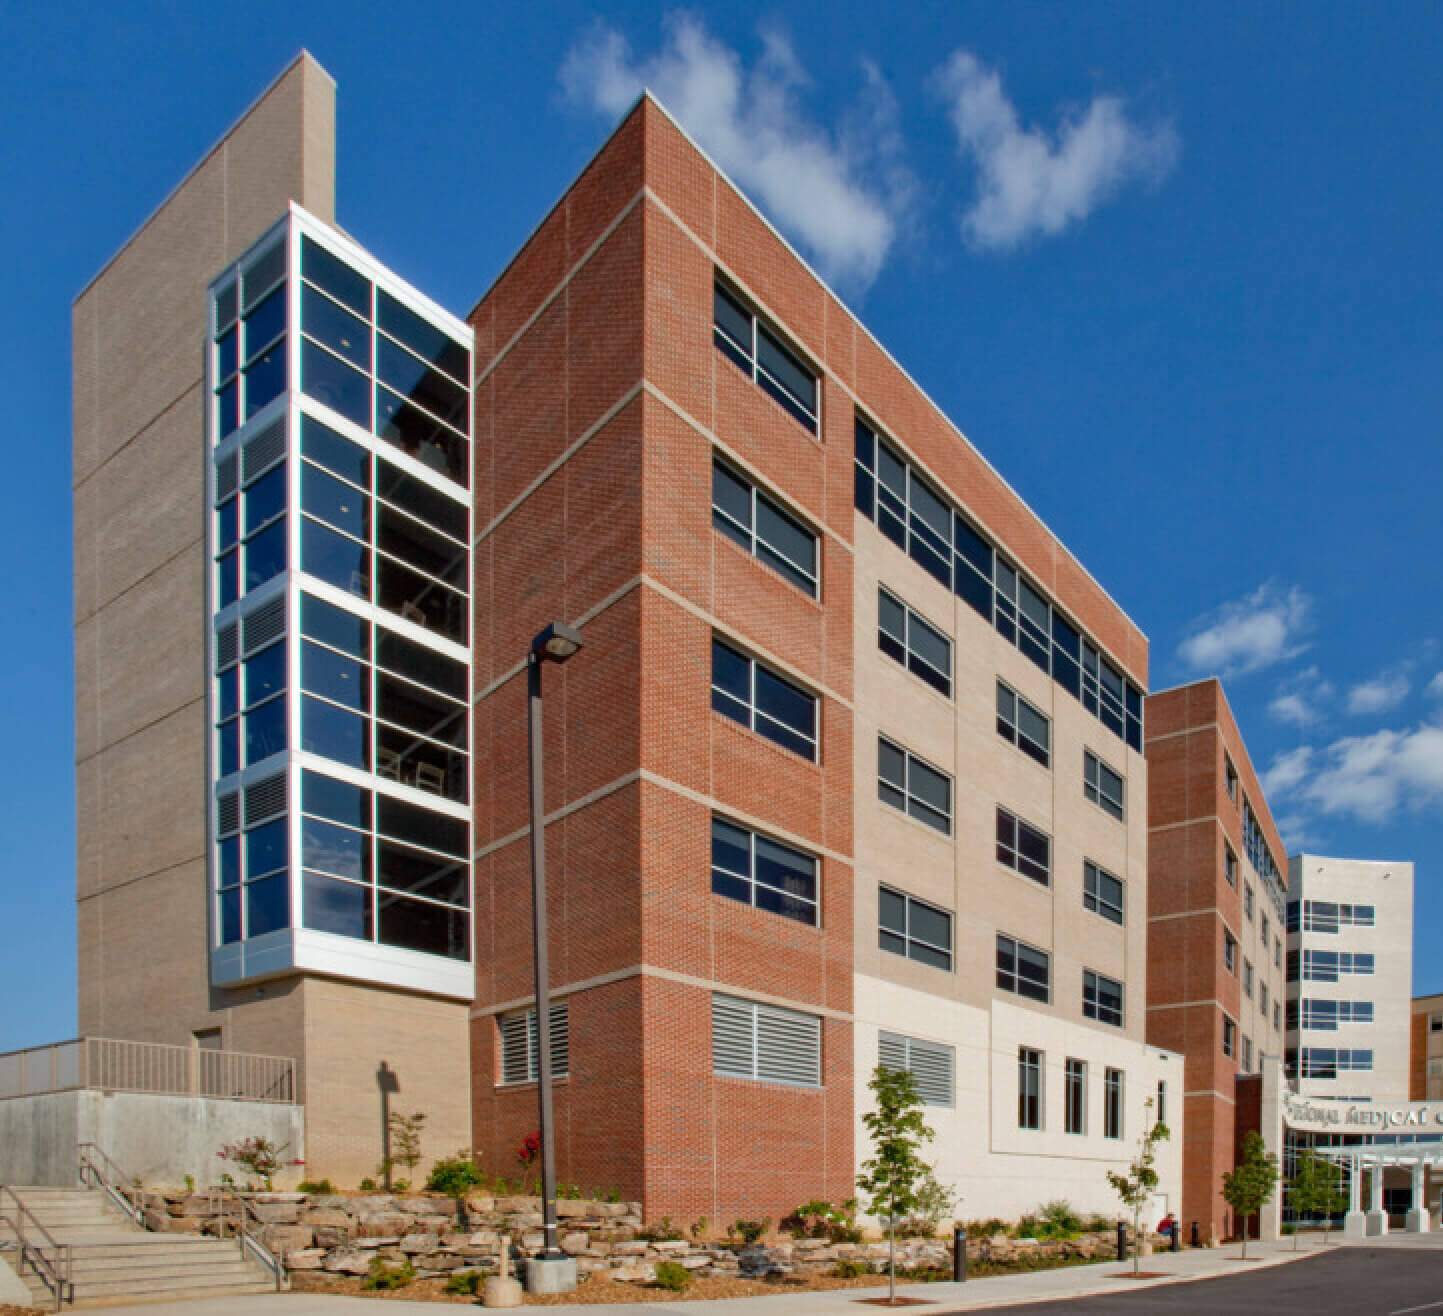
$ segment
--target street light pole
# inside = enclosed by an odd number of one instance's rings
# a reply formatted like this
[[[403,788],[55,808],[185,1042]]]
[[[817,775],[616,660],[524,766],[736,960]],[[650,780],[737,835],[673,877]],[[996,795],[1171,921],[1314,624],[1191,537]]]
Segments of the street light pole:
[[[562,623],[553,623],[534,638],[527,659],[528,697],[528,737],[530,780],[530,817],[538,1088],[542,1173],[542,1200],[544,1219],[544,1259],[553,1260],[563,1257],[558,1245],[553,1124],[551,1042],[544,818],[544,756],[542,702],[542,664],[548,661],[563,663],[583,646],[579,630]]]

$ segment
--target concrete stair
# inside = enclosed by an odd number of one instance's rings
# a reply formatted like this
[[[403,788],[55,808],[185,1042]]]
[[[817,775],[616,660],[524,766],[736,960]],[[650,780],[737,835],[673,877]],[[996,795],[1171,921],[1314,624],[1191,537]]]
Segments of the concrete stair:
[[[17,1186],[14,1191],[57,1242],[71,1246],[75,1306],[102,1305],[125,1299],[161,1301],[184,1296],[218,1296],[265,1292],[274,1288],[272,1277],[258,1263],[242,1257],[237,1243],[191,1235],[149,1233],[134,1226],[98,1189],[25,1188]],[[0,1250],[29,1288],[38,1306],[45,1308],[53,1302],[49,1290],[30,1268],[20,1269],[13,1232],[0,1221]]]

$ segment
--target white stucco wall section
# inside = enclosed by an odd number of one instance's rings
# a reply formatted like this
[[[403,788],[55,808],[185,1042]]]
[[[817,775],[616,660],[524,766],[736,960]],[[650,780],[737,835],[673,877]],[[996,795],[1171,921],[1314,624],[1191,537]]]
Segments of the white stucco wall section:
[[[937,1136],[925,1152],[941,1179],[962,1195],[956,1217],[1013,1219],[1061,1196],[1082,1212],[1117,1212],[1120,1204],[1105,1178],[1108,1169],[1123,1169],[1135,1154],[1145,1120],[1144,1099],[1156,1096],[1159,1079],[1165,1082],[1173,1137],[1161,1145],[1157,1165],[1160,1176],[1156,1215],[1180,1206],[1182,1176],[1181,1109],[1182,1057],[1133,1041],[1117,1030],[1081,1025],[1001,999],[982,1009],[864,975],[854,977],[857,1155],[859,1164],[871,1153],[861,1116],[871,1105],[867,1085],[878,1058],[878,1032],[887,1031],[956,1047],[955,1107],[928,1106],[924,1114]],[[1043,1053],[1043,1128],[1035,1130],[1018,1129],[1018,1050],[1025,1045]],[[1064,1133],[1064,1065],[1069,1057],[1087,1063],[1086,1133]],[[1121,1141],[1102,1137],[1104,1070],[1110,1066],[1124,1072],[1124,1126]]]

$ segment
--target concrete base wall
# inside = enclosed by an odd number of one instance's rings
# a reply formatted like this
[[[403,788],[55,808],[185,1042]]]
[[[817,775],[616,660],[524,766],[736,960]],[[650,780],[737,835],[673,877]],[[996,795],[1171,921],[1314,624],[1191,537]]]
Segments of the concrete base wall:
[[[0,1182],[17,1185],[69,1187],[77,1184],[77,1147],[82,1141],[98,1144],[128,1178],[138,1178],[148,1186],[180,1186],[188,1173],[200,1185],[214,1184],[225,1171],[238,1172],[218,1158],[222,1146],[258,1135],[289,1147],[283,1159],[304,1158],[304,1113],[300,1107],[193,1097],[111,1093],[85,1090],[0,1100]],[[278,1176],[278,1184],[292,1182],[300,1172],[292,1171]]]

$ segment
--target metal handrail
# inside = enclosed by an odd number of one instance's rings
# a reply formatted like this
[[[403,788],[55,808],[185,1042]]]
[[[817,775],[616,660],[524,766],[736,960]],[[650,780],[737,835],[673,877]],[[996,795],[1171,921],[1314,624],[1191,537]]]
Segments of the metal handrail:
[[[0,1220],[4,1220],[15,1233],[21,1264],[29,1262],[42,1282],[51,1291],[55,1311],[59,1312],[66,1301],[73,1301],[72,1259],[71,1244],[60,1244],[25,1205],[13,1188],[0,1183]],[[46,1256],[43,1248],[30,1242],[26,1237],[24,1225],[27,1220],[49,1246],[54,1258]],[[8,1194],[16,1205],[13,1221],[4,1208],[4,1197]]]
[[[125,1183],[125,1175],[111,1158],[95,1143],[83,1142],[78,1145],[79,1164],[78,1175],[82,1184],[87,1184],[87,1172],[92,1185],[100,1188],[117,1208],[121,1210],[138,1228],[143,1228],[143,1207],[140,1201],[127,1195],[121,1185]]]
[[[232,1190],[222,1187],[208,1190],[216,1215],[218,1237],[225,1238],[228,1224],[237,1239],[239,1252],[244,1260],[248,1248],[255,1257],[272,1275],[276,1291],[284,1290],[286,1273],[284,1263],[247,1227],[249,1219],[262,1228],[266,1223],[255,1211],[249,1200]],[[227,1212],[228,1204],[235,1206],[235,1219],[231,1220]]]

